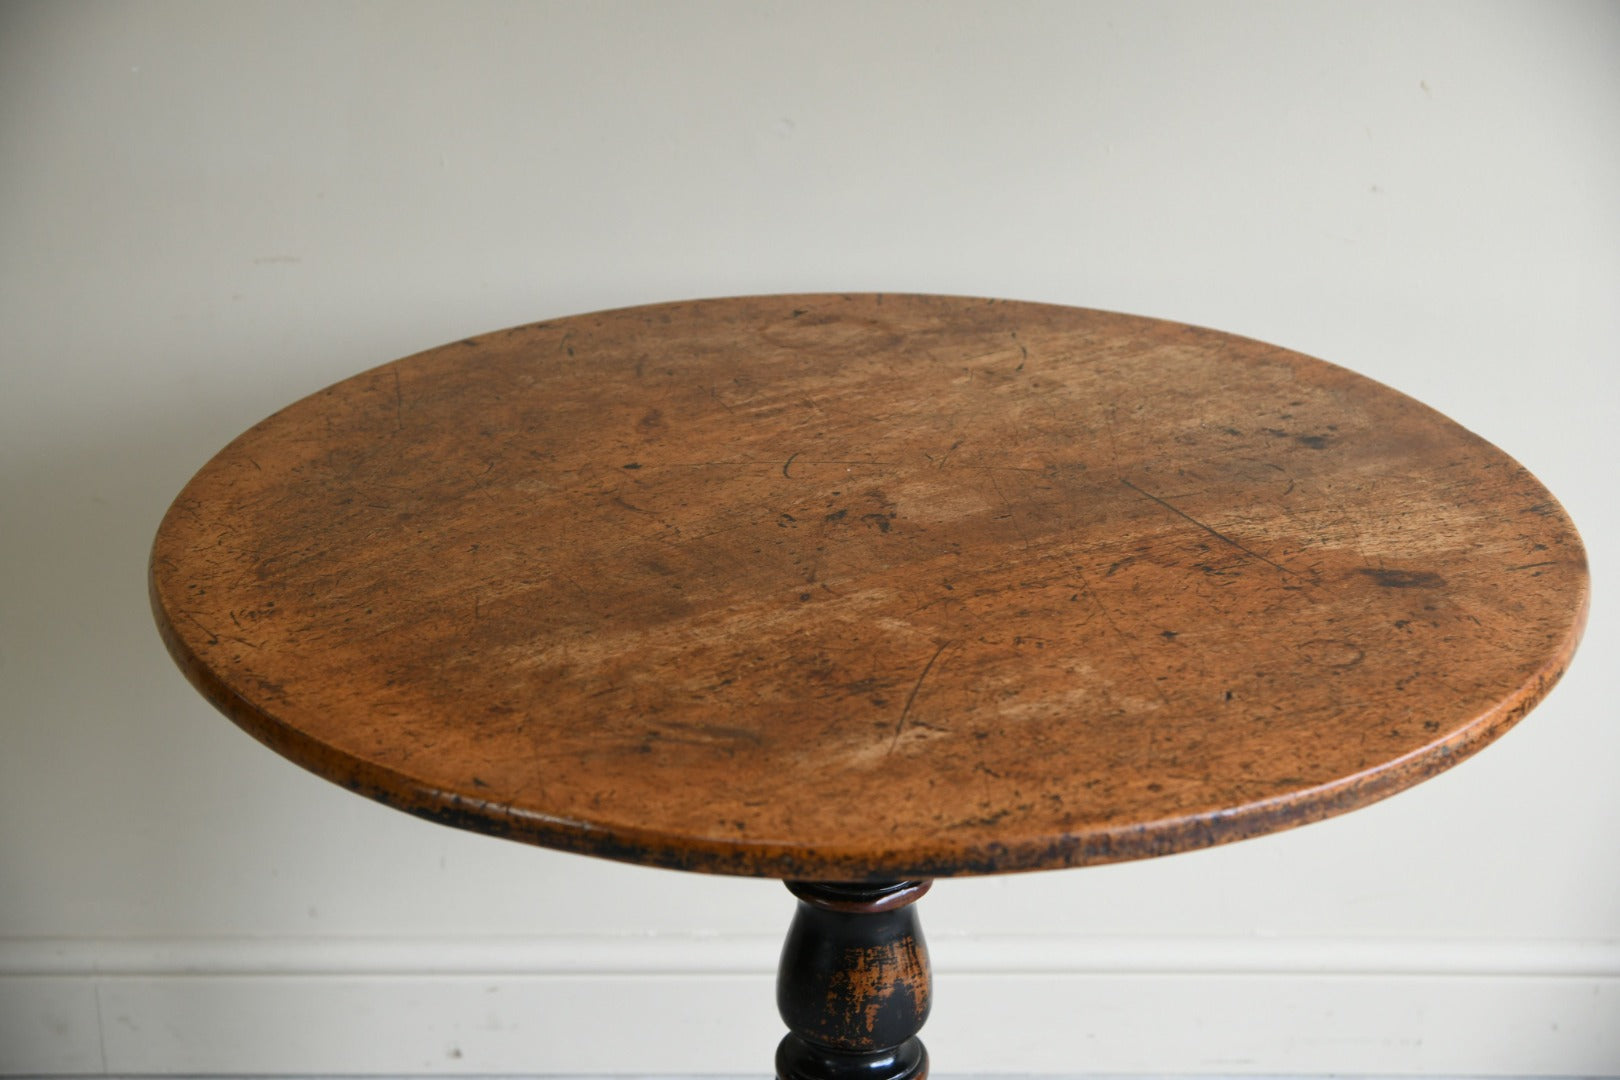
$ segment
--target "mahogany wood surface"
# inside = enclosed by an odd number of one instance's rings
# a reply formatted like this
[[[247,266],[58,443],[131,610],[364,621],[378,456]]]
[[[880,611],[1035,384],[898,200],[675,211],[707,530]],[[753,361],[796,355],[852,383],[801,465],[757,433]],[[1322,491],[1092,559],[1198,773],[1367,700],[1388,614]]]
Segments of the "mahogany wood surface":
[[[204,467],[177,498],[154,542],[150,587],[160,629],[185,674],[227,715],[270,747],[331,780],[425,818],[537,844],[686,870],[830,881],[896,880],[1080,865],[1169,853],[1277,830],[1364,805],[1440,771],[1494,739],[1545,695],[1572,655],[1587,608],[1586,558],[1575,528],[1551,494],[1506,454],[1416,401],[1339,367],[1252,340],[1167,322],[1074,308],[944,297],[807,295],[678,303],[584,315],[491,333],[384,365],[308,397],[248,430]]]

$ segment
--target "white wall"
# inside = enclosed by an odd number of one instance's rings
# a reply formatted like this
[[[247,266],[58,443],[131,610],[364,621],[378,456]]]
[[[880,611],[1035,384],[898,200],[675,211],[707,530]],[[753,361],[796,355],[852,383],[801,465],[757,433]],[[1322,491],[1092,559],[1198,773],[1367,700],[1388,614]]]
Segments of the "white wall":
[[[939,1072],[1620,1073],[1620,735],[1612,572],[1620,550],[1613,441],[1620,342],[1620,5],[1512,4],[479,3],[323,4],[9,3],[0,9],[0,1055],[9,1072],[765,1072],[778,1032],[768,987],[791,900],[775,883],[689,877],[523,848],[431,826],[367,803],[284,764],[209,710],[167,661],[145,609],[145,549],[168,499],[227,438],[287,401],[365,367],[466,334],[554,315],[669,298],[807,289],[936,291],[1066,302],[1199,322],[1273,341],[1364,371],[1446,411],[1527,463],[1564,501],[1589,541],[1598,586],[1587,642],[1567,680],[1527,722],[1466,766],[1381,805],[1293,833],[1151,863],[937,885],[922,909],[936,955],[938,1009],[926,1032]]]

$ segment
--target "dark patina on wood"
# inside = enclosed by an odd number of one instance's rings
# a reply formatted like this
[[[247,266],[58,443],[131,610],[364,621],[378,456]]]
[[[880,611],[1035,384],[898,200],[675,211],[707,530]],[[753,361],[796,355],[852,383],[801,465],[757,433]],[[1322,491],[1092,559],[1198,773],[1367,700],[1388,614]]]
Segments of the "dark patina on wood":
[[[777,988],[778,1009],[790,1032],[779,1044],[775,1069],[780,1080],[922,1080],[928,1074],[928,1056],[917,1034],[927,1019],[931,1002],[929,959],[913,903],[929,889],[926,881],[862,885],[790,882],[788,886],[799,901],[782,953]]]
[[[1497,737],[1547,693],[1572,655],[1587,607],[1587,563],[1577,532],[1554,498],[1509,456],[1419,403],[1344,369],[1270,345],[1179,324],[1073,308],[940,297],[814,295],[671,304],[586,315],[489,334],[384,365],[300,401],[246,432],[197,473],[167,514],[153,547],[150,594],[165,641],[187,676],[234,721],[278,752],[349,788],[428,819],[522,841],[658,866],[826,882],[892,881],[1101,863],[1207,846],[1316,820],[1384,797],[1454,764]]]

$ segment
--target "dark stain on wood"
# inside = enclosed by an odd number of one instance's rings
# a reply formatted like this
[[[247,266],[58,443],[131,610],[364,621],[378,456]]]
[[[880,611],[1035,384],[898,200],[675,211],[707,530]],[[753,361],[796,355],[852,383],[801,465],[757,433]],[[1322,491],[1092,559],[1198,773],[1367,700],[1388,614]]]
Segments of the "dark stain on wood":
[[[1384,569],[1365,568],[1360,572],[1374,579],[1378,584],[1387,588],[1400,588],[1442,589],[1446,584],[1445,579],[1436,572],[1420,570]]]

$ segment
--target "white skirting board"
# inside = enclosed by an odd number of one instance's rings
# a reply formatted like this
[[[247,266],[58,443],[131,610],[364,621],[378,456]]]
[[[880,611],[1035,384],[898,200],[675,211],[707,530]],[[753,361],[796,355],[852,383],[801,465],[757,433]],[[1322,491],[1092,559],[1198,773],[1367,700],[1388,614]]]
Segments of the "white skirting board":
[[[780,1031],[771,993],[777,941],[750,937],[452,940],[350,940],[0,941],[0,1075],[546,1075],[765,1075]],[[981,938],[933,940],[935,1007],[924,1034],[938,1075],[1047,1074],[1558,1076],[1620,1075],[1620,945],[1610,943],[1273,940],[1124,940]]]

